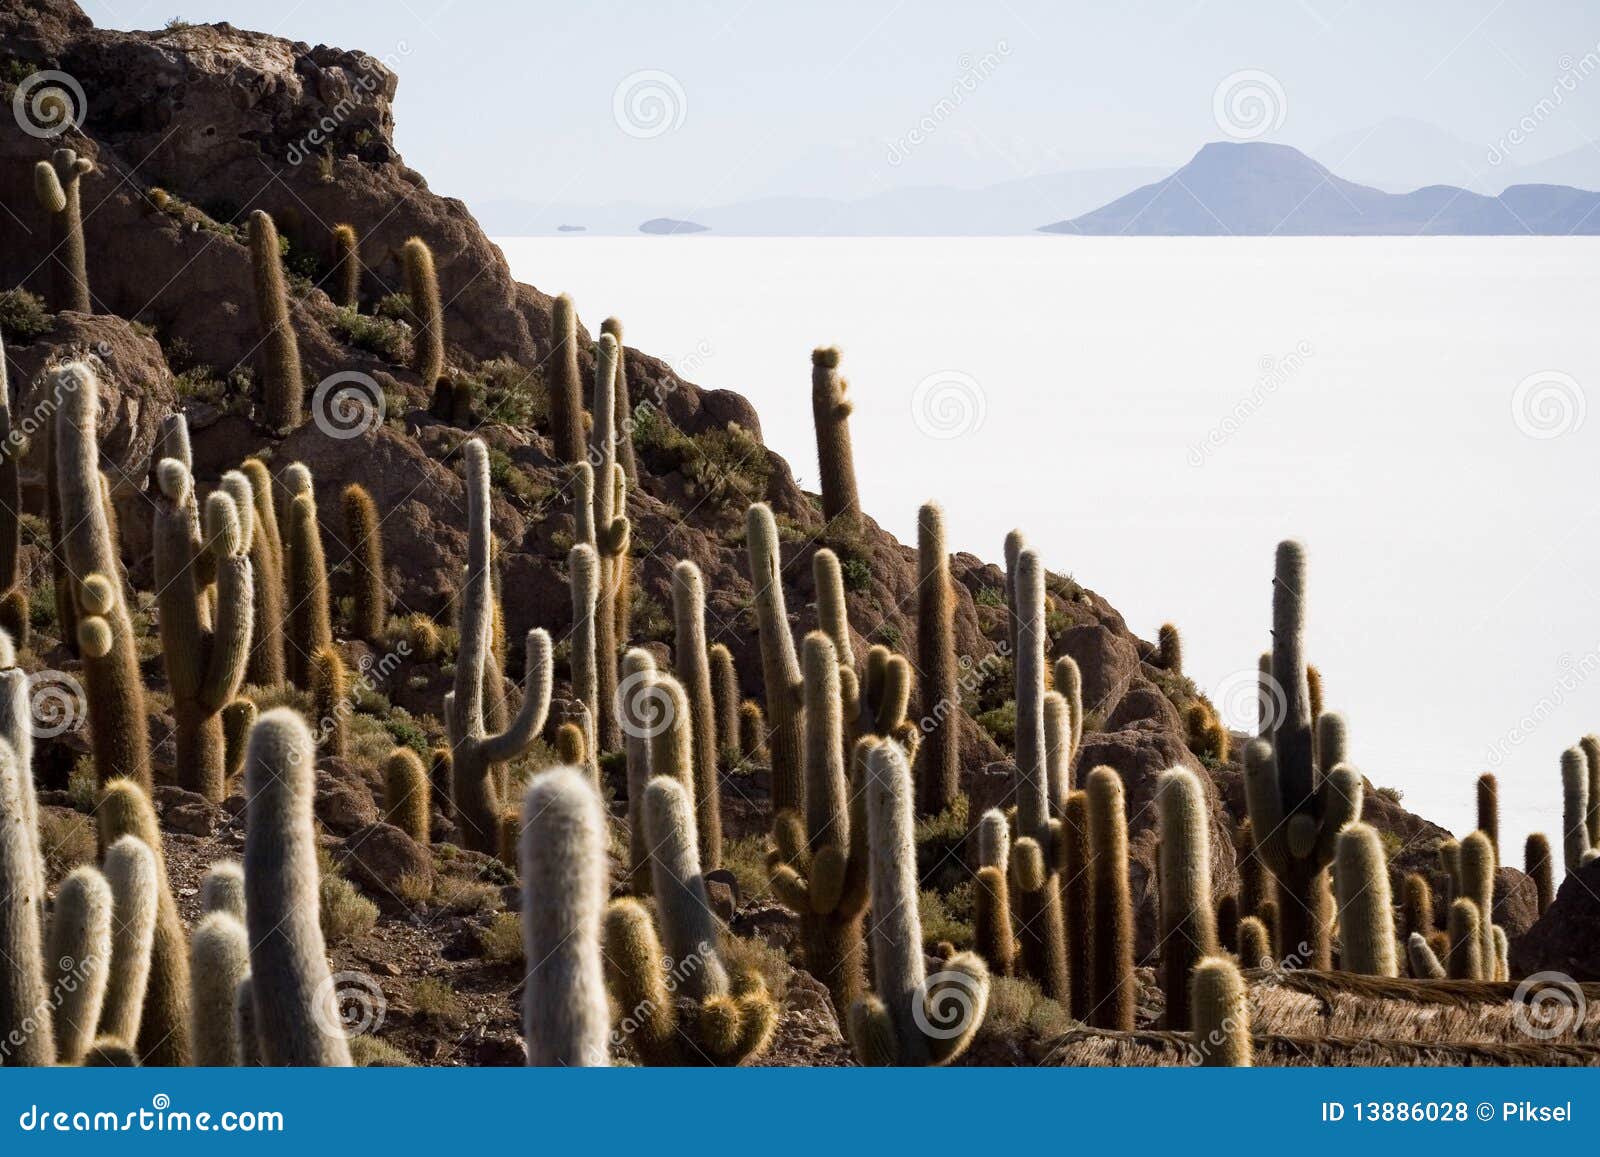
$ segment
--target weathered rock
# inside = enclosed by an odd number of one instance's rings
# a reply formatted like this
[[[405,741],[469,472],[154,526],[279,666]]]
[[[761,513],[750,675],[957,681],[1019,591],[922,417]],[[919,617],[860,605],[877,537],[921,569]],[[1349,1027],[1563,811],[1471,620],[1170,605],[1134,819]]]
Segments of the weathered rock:
[[[1600,981],[1600,859],[1561,879],[1554,902],[1526,933],[1511,940],[1511,959],[1513,974],[1519,976],[1548,971],[1563,973],[1579,982]]]
[[[328,830],[338,835],[348,835],[375,822],[378,818],[378,811],[371,794],[363,784],[336,778],[325,769],[319,769],[316,780],[315,816]]]
[[[381,901],[396,902],[402,892],[401,880],[409,878],[411,885],[423,890],[431,889],[434,873],[430,854],[397,827],[383,823],[374,823],[353,832],[344,842],[342,866],[347,876],[370,896]]]

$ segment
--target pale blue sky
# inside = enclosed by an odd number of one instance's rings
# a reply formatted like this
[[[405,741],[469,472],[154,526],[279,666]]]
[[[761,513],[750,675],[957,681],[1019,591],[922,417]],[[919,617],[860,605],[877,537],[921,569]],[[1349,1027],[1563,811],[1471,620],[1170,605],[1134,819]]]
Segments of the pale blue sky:
[[[968,3],[855,0],[779,6],[744,0],[684,0],[666,3],[494,4],[461,0],[104,0],[83,5],[98,25],[155,28],[176,15],[195,22],[221,20],[303,41],[364,49],[399,66],[398,145],[439,191],[473,200],[529,196],[574,203],[644,200],[712,205],[768,194],[855,196],[919,183],[979,186],[1063,168],[1181,162],[1218,133],[1212,98],[1222,78],[1246,69],[1266,71],[1283,89],[1282,124],[1267,137],[1311,150],[1391,116],[1417,118],[1484,148],[1504,136],[1589,53],[1600,62],[1600,5],[1492,0],[1248,0],[1238,3],[1148,0],[1067,4],[1043,0]],[[1599,71],[1580,79],[1519,149],[1517,163],[1533,163],[1600,138]],[[682,92],[681,124],[655,137],[632,137],[617,124],[612,101],[624,78],[647,69],[667,73]],[[934,111],[988,54],[994,66],[949,116]],[[890,148],[929,115],[937,125],[902,163],[888,164]]]

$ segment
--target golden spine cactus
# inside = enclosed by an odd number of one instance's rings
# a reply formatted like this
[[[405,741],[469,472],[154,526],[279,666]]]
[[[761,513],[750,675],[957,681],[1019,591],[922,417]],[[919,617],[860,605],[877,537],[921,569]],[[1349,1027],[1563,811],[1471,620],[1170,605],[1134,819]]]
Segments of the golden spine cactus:
[[[25,856],[20,863],[32,865],[32,875],[29,881],[4,893],[14,897],[29,896],[42,914],[47,888],[47,878],[39,819],[37,793],[32,774],[34,714],[29,692],[29,677],[15,665],[16,657],[7,640],[0,635],[0,741],[7,745],[15,759],[17,810],[14,814],[20,825],[20,838],[26,843]]]
[[[1238,938],[1239,942],[1238,953],[1241,966],[1248,968],[1269,967],[1273,961],[1273,956],[1270,936],[1266,925],[1258,916],[1249,916],[1240,920]]]
[[[265,464],[252,457],[243,463],[238,473],[248,485],[250,502],[254,508],[253,532],[251,536],[250,557],[254,572],[255,614],[251,653],[245,677],[249,683],[264,687],[275,687],[283,683],[286,677],[284,644],[285,604],[284,546],[279,529],[271,476]],[[230,484],[231,473],[223,475],[223,482],[241,509],[246,505],[244,492],[234,483]]]
[[[1159,628],[1157,662],[1162,669],[1180,676],[1183,672],[1181,636],[1177,627],[1171,623],[1165,623]]]
[[[718,746],[719,766],[728,769],[737,764],[739,748],[739,717],[741,701],[740,687],[732,653],[725,645],[718,643],[708,649],[715,721],[714,728]]]
[[[1487,836],[1498,860],[1500,852],[1499,836],[1500,824],[1499,791],[1496,776],[1487,772],[1480,775],[1476,782],[1477,828]]]
[[[653,656],[643,648],[632,648],[624,655],[618,705],[623,734],[627,787],[629,843],[629,890],[637,895],[647,895],[650,886],[648,848],[644,833],[643,806],[644,792],[651,773],[651,738],[653,729],[663,724],[658,714],[664,703],[654,690],[656,668]]]
[[[943,510],[937,503],[929,502],[920,507],[918,523],[918,666],[922,682],[922,739],[917,752],[918,813],[929,817],[943,812],[953,805],[959,793],[961,707],[958,664],[954,636],[954,599]]]
[[[287,643],[286,652],[289,678],[300,688],[313,691],[313,657],[333,642],[326,562],[320,532],[317,505],[306,474],[304,482],[292,483],[302,488],[292,491],[288,507],[288,536],[286,545],[287,613]]]
[[[152,951],[158,917],[158,866],[150,847],[135,836],[125,835],[116,840],[105,853],[104,872],[112,898],[111,951],[107,985],[98,1020],[98,1034],[130,1043],[139,1037],[151,966]]]
[[[1065,699],[1071,728],[1070,741],[1067,763],[1068,788],[1075,788],[1076,784],[1072,777],[1072,764],[1082,743],[1083,720],[1082,677],[1078,663],[1069,656],[1063,656],[1056,661],[1054,672],[1055,690]]]
[[[266,423],[273,430],[285,432],[299,426],[303,417],[304,383],[297,339],[293,328],[277,227],[269,214],[257,209],[250,214],[248,236],[253,271],[256,309],[261,335],[260,375],[262,381]]]
[[[41,205],[50,216],[50,262],[52,269],[50,304],[53,311],[93,312],[88,276],[81,206],[81,179],[96,169],[93,161],[70,148],[60,148],[53,151],[50,159],[37,162],[34,173],[35,193]]]
[[[943,1065],[963,1053],[984,1019],[991,983],[988,967],[976,953],[962,952],[948,958],[934,978],[927,977],[923,952],[914,838],[913,793],[910,770],[902,749],[895,742],[867,738],[862,785],[869,828],[873,991],[853,1003],[848,1018],[850,1040],[859,1062],[865,1065]]]
[[[1447,975],[1445,968],[1423,934],[1415,931],[1409,934],[1406,941],[1407,958],[1411,975],[1416,979],[1431,980],[1445,979]]]
[[[623,339],[623,325],[617,317],[609,317],[601,323],[601,333],[612,336],[617,347],[616,383],[614,403],[615,424],[619,434],[617,441],[618,458],[628,484],[637,486],[638,472],[631,433],[633,412],[626,366],[626,349]]]
[[[242,773],[249,732],[257,719],[257,709],[253,700],[237,698],[223,708],[221,713],[224,747],[224,766],[225,782],[232,782]]]
[[[190,997],[191,1037],[194,1043],[194,1064],[205,1067],[237,1067],[243,1063],[243,1048],[238,1033],[235,1005],[238,986],[249,974],[249,945],[244,926],[236,916],[223,912],[211,912],[204,917],[196,928],[191,944],[191,990]]]
[[[112,913],[114,903],[111,888],[101,871],[88,865],[77,867],[64,879],[58,891],[50,924],[46,966],[51,975],[49,991],[56,1003],[52,1015],[56,1060],[58,1065],[78,1065],[94,1040],[103,1007],[112,961]]]
[[[341,506],[350,547],[353,575],[353,595],[352,632],[358,637],[372,643],[382,640],[388,615],[388,601],[380,520],[375,502],[365,487],[352,483],[343,490]]]
[[[676,564],[671,580],[675,625],[675,667],[686,694],[690,717],[691,762],[701,863],[709,870],[722,866],[722,829],[716,743],[715,706],[705,627],[705,588],[699,567],[688,559]]]
[[[523,995],[523,1029],[529,1066],[604,1066],[609,1064],[610,1011],[607,1003],[600,931],[608,892],[606,820],[599,796],[584,770],[574,767],[561,767],[539,774],[523,799],[520,849],[524,954],[529,965]]]
[[[555,362],[550,395],[550,418],[554,455],[559,462],[576,464],[584,460],[582,391],[578,360],[579,351],[576,313],[571,297],[562,293],[553,301],[551,310],[552,342],[551,356]]]
[[[1588,828],[1589,795],[1588,766],[1584,751],[1577,746],[1563,751],[1561,758],[1561,775],[1563,794],[1563,836],[1564,866],[1569,874],[1575,873],[1582,865],[1585,855],[1592,845]]]
[[[979,843],[979,867],[976,878],[973,921],[975,950],[984,959],[993,975],[1010,976],[1013,970],[1016,947],[1011,917],[1006,874],[1010,856],[1010,836],[1008,822],[1003,812],[992,808],[981,817],[978,829]]]
[[[781,565],[776,524],[769,506],[758,502],[749,507],[746,519],[746,540],[755,600],[767,701],[766,718],[768,729],[767,743],[772,763],[772,799],[774,812],[796,808],[801,804],[801,717],[802,675],[788,621],[781,579]]]
[[[553,676],[550,636],[540,628],[527,634],[523,699],[515,718],[503,729],[487,732],[484,713],[485,671],[490,658],[490,634],[493,611],[490,577],[490,497],[487,450],[481,440],[469,440],[464,447],[468,500],[468,557],[460,610],[460,636],[453,689],[446,697],[444,709],[452,756],[452,799],[464,844],[471,850],[493,854],[497,847],[501,806],[494,768],[527,753],[542,730],[549,707]]]
[[[406,241],[401,253],[405,285],[416,327],[413,339],[414,353],[413,367],[421,379],[424,388],[431,391],[444,375],[445,361],[445,331],[440,289],[432,251],[424,240],[414,236]]]
[[[854,659],[841,565],[834,551],[825,547],[817,550],[812,559],[813,579],[817,609],[818,629],[827,634],[833,644],[841,666],[853,669]]]
[[[1600,736],[1589,734],[1580,739],[1578,746],[1583,754],[1587,775],[1587,807],[1586,811],[1588,842],[1591,847],[1600,846]]]
[[[337,647],[331,644],[318,649],[311,657],[310,679],[314,709],[318,720],[316,737],[323,753],[336,758],[343,758],[347,752],[348,736],[347,718],[351,709],[349,703],[350,693],[348,672]]]
[[[1542,916],[1554,900],[1554,886],[1551,849],[1548,838],[1542,833],[1531,833],[1526,840],[1524,861],[1526,874],[1534,881],[1537,895],[1537,913]]]
[[[1403,881],[1401,938],[1408,937],[1411,932],[1418,932],[1425,936],[1435,929],[1435,921],[1432,889],[1427,878],[1417,873],[1407,873]]]
[[[419,756],[409,748],[396,747],[384,762],[384,821],[403,831],[420,846],[426,848],[430,843],[431,812],[429,782],[427,772]]]
[[[1474,902],[1479,916],[1481,937],[1480,964],[1487,970],[1481,979],[1491,979],[1494,961],[1493,926],[1494,884],[1497,865],[1493,844],[1485,832],[1474,831],[1461,841],[1461,894]]]
[[[854,405],[846,398],[847,384],[837,372],[840,356],[837,348],[817,348],[812,355],[812,403],[821,483],[823,515],[829,522],[854,523],[860,519],[860,507],[848,421]]]
[[[593,547],[581,542],[572,546],[568,556],[568,569],[572,607],[572,628],[570,644],[570,672],[574,698],[583,705],[591,720],[596,718],[600,699],[598,645],[599,596],[602,582],[600,561]]]
[[[1122,778],[1110,767],[1098,767],[1091,772],[1086,783],[1092,863],[1091,871],[1094,900],[1094,946],[1092,995],[1087,1017],[1094,1026],[1129,1032],[1133,1029],[1137,988],[1133,975],[1132,903],[1128,877],[1128,843],[1126,810]]]
[[[600,747],[613,752],[622,746],[615,708],[619,645],[617,597],[629,565],[630,524],[625,512],[626,481],[617,462],[617,427],[615,421],[615,385],[618,349],[614,336],[603,334],[596,346],[596,360],[591,453],[595,464],[594,514],[595,546],[600,563],[596,617],[597,709],[592,711]]]
[[[1342,953],[1341,964],[1346,971],[1372,976],[1394,977],[1399,975],[1388,868],[1378,831],[1365,823],[1355,822],[1345,827],[1340,834],[1336,849],[1334,876],[1339,905]]]
[[[1159,856],[1160,905],[1163,983],[1167,998],[1167,1028],[1180,1032],[1189,1022],[1190,975],[1202,957],[1211,956],[1218,951],[1214,909],[1212,899],[1208,826],[1209,816],[1205,795],[1197,777],[1185,768],[1169,770],[1161,776],[1157,791],[1161,837]]]
[[[827,986],[839,1016],[845,1017],[864,986],[864,950],[861,933],[861,917],[867,901],[867,835],[863,802],[852,788],[846,767],[839,667],[835,647],[825,632],[808,633],[803,644],[805,821],[793,810],[780,811],[774,821],[775,850],[770,867],[773,891],[781,901],[799,915],[801,940],[808,970]]]
[[[1068,937],[1068,969],[1070,992],[1069,1008],[1083,1018],[1093,1006],[1093,986],[1095,941],[1092,849],[1088,797],[1085,791],[1075,789],[1069,793],[1064,806],[1061,830],[1064,843],[1063,859],[1063,926],[1070,930]]]
[[[336,304],[346,309],[355,310],[359,309],[359,291],[361,275],[361,264],[358,238],[354,227],[348,224],[337,224],[332,231],[332,295]]]
[[[1450,944],[1447,962],[1448,977],[1453,980],[1483,980],[1482,934],[1480,915],[1477,905],[1471,900],[1463,897],[1454,901],[1450,908],[1448,929]]]
[[[129,776],[147,789],[151,782],[148,730],[136,643],[119,576],[119,554],[103,495],[96,427],[100,403],[98,382],[89,364],[74,361],[51,374],[52,390],[62,401],[53,421],[56,452],[52,459],[63,530],[60,543],[68,572],[79,581],[69,585],[76,608],[88,699],[89,727],[97,774],[101,782]],[[83,647],[86,623],[92,647]]]
[[[195,537],[192,476],[180,461],[168,457],[157,468],[160,495],[155,515],[154,558],[162,649],[173,706],[179,784],[217,804],[225,797],[227,772],[222,710],[233,700],[245,676],[254,621],[254,575],[248,552],[249,523],[227,490],[214,491],[205,502],[205,539]],[[215,576],[214,600],[203,577]]]
[[[1195,967],[1190,998],[1192,1046],[1198,1064],[1207,1067],[1249,1067],[1254,1063],[1249,1008],[1245,984],[1234,962],[1226,957],[1210,956],[1199,961]]]

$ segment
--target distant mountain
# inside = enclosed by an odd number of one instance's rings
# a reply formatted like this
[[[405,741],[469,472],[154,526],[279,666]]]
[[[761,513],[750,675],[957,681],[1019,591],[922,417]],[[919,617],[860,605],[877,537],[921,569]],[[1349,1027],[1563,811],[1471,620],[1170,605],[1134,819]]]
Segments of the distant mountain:
[[[1600,190],[1600,150],[1586,144],[1576,149],[1542,161],[1529,164],[1517,170],[1518,179],[1530,182],[1566,185],[1583,189]]]
[[[659,217],[645,221],[638,226],[638,232],[653,235],[681,235],[708,232],[708,227],[691,221],[681,220],[665,217]]]
[[[1373,126],[1336,137],[1309,152],[1313,158],[1348,180],[1399,194],[1445,182],[1484,195],[1493,195],[1522,178],[1508,158],[1491,163],[1489,146],[1472,144],[1432,124],[1411,118],[1390,117]]]
[[[1394,194],[1344,180],[1298,150],[1285,145],[1251,142],[1207,144],[1190,162],[1166,178],[1140,188],[1090,213],[1040,227],[1043,232],[1097,235],[1463,235],[1600,233],[1600,194],[1561,186],[1515,185],[1493,198],[1448,185],[1430,185],[1405,194]]]

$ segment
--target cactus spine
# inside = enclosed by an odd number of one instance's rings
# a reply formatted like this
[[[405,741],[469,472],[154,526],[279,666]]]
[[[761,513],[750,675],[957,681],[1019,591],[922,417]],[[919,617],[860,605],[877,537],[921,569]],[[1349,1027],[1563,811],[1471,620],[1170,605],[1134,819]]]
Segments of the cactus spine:
[[[235,1003],[238,986],[249,974],[249,945],[244,926],[236,916],[225,912],[211,912],[204,917],[196,929],[191,944],[191,991],[190,995],[191,1037],[194,1043],[194,1064],[207,1067],[237,1067],[243,1063],[243,1050],[236,1019]]]
[[[1476,830],[1461,841],[1461,893],[1475,903],[1479,917],[1481,938],[1480,963],[1486,970],[1481,979],[1493,979],[1492,975],[1495,958],[1493,939],[1494,882],[1497,864],[1493,845],[1486,833]]]
[[[1477,826],[1487,837],[1498,860],[1500,853],[1499,835],[1500,829],[1500,815],[1498,786],[1496,778],[1492,773],[1487,772],[1480,775],[1476,782]]]
[[[577,464],[585,459],[582,428],[583,407],[578,358],[577,318],[572,300],[567,294],[562,294],[553,301],[551,312],[552,336],[552,356],[555,360],[552,388],[550,392],[550,417],[554,456],[560,463]]]
[[[337,305],[353,311],[359,309],[359,293],[361,270],[358,238],[354,227],[348,224],[337,224],[332,231],[332,274],[334,291],[332,295]]]
[[[94,1040],[104,1001],[112,959],[112,891],[102,872],[90,866],[81,866],[65,877],[58,892],[50,924],[46,967],[51,973],[50,997],[56,1002],[52,1020],[57,1065],[78,1065]]]
[[[1270,936],[1266,925],[1258,916],[1249,916],[1240,920],[1238,938],[1238,956],[1242,966],[1247,968],[1271,966],[1273,956]]]
[[[813,555],[812,564],[818,623],[818,629],[827,634],[834,646],[840,663],[844,668],[854,668],[854,656],[841,568],[838,557],[831,549],[821,548]]]
[[[1479,909],[1473,901],[1464,897],[1454,901],[1449,912],[1449,933],[1450,945],[1447,963],[1448,977],[1454,980],[1477,980],[1483,978],[1483,960],[1482,953],[1483,939]]]
[[[1548,838],[1543,833],[1532,833],[1526,839],[1524,860],[1526,873],[1534,881],[1537,894],[1537,913],[1542,916],[1552,903],[1554,895],[1551,848]]]
[[[248,807],[244,857],[251,982],[258,1037],[264,1063],[276,1066],[350,1066],[351,1060],[341,1025],[319,920],[319,882],[313,814],[315,752],[311,735],[301,717],[286,707],[264,712],[252,732],[246,763]]]
[[[1137,988],[1133,975],[1133,939],[1131,893],[1129,888],[1127,823],[1123,785],[1120,776],[1109,767],[1098,767],[1090,773],[1086,786],[1092,847],[1092,883],[1094,898],[1094,957],[1092,997],[1085,1019],[1097,1027],[1128,1031],[1133,1029]]]
[[[1580,739],[1578,746],[1583,753],[1587,772],[1587,832],[1590,846],[1600,846],[1600,736],[1589,734]]]
[[[426,848],[430,843],[431,812],[428,774],[419,756],[408,748],[395,748],[387,758],[384,765],[384,821],[403,831],[420,846]]]
[[[1399,976],[1389,876],[1382,844],[1377,831],[1365,823],[1355,822],[1345,827],[1338,838],[1334,873],[1339,905],[1342,952],[1341,962],[1345,970],[1361,974],[1388,977]]]
[[[211,864],[202,880],[200,900],[202,913],[223,912],[233,916],[243,923],[245,911],[245,897],[242,865],[236,861],[226,860]]]
[[[484,672],[490,656],[491,601],[490,578],[490,512],[487,450],[479,439],[471,439],[465,445],[468,502],[468,560],[461,600],[460,637],[453,690],[445,700],[445,717],[451,745],[453,804],[461,825],[463,842],[469,849],[493,854],[497,846],[500,809],[494,768],[527,752],[542,730],[549,705],[553,675],[549,634],[538,628],[527,635],[523,700],[515,718],[502,730],[487,734],[484,719]]]
[[[150,847],[134,835],[124,835],[107,849],[104,864],[105,876],[112,899],[111,946],[107,985],[98,1020],[98,1034],[131,1043],[139,1037],[158,917],[159,868]]]
[[[257,210],[250,214],[248,240],[254,276],[254,289],[258,321],[261,331],[261,374],[267,426],[283,433],[298,426],[302,420],[304,386],[298,342],[292,326],[287,288],[283,272],[278,231],[271,217],[265,211]]]
[[[338,648],[330,644],[319,649],[311,656],[310,677],[313,706],[318,722],[315,736],[322,753],[337,758],[343,758],[347,750],[348,735],[347,718],[351,709],[348,673]]]
[[[627,787],[629,841],[629,890],[637,895],[646,895],[649,889],[649,849],[644,835],[643,802],[645,789],[651,773],[651,729],[662,724],[658,716],[660,701],[654,689],[656,669],[652,653],[640,648],[632,648],[624,655],[618,707],[623,732]]]
[[[223,483],[241,510],[249,502],[254,511],[250,541],[250,557],[254,572],[255,612],[251,652],[246,674],[247,681],[257,686],[274,687],[284,682],[286,675],[284,646],[285,602],[284,549],[277,518],[270,473],[264,463],[252,457],[243,463],[238,474],[248,484],[248,496],[233,479],[233,473],[223,475]]]
[[[1063,809],[1062,836],[1065,841],[1063,879],[1064,926],[1068,929],[1070,1007],[1082,1020],[1093,1006],[1094,951],[1095,947],[1093,869],[1089,806],[1087,792],[1073,789],[1068,795]]]
[[[581,768],[562,767],[540,774],[523,799],[520,853],[523,904],[522,923],[527,971],[523,1000],[523,1024],[529,1065],[602,1066],[609,1064],[608,1042],[610,1023],[601,953],[601,924],[608,891],[606,822],[598,794]]]
[[[1192,1045],[1200,1065],[1207,1067],[1252,1067],[1253,1051],[1249,1010],[1245,985],[1235,964],[1225,957],[1211,956],[1199,961],[1195,968],[1190,1003],[1192,1010]]]
[[[725,645],[718,643],[708,649],[715,721],[714,732],[717,742],[720,767],[730,768],[737,762],[739,745],[738,740],[741,697],[737,673],[731,652]]]
[[[313,690],[313,657],[333,642],[327,581],[327,568],[321,539],[316,501],[310,486],[308,471],[303,478],[292,467],[286,476],[293,488],[287,510],[288,534],[286,545],[287,625],[287,660],[289,677],[300,689]]]
[[[817,348],[812,355],[812,403],[821,483],[823,515],[830,522],[853,523],[859,520],[860,508],[848,421],[854,405],[846,398],[847,384],[837,371],[840,358],[837,348]]]
[[[755,600],[767,702],[768,745],[772,767],[772,795],[774,812],[797,808],[801,802],[801,716],[802,676],[789,625],[781,581],[781,563],[776,525],[770,508],[764,502],[751,505],[746,516],[746,539]]]
[[[1011,917],[1006,874],[1010,856],[1010,836],[1008,823],[1003,812],[992,809],[984,813],[979,824],[979,866],[974,895],[974,939],[976,952],[984,959],[993,975],[1010,976],[1013,970],[1016,947]]]
[[[629,582],[631,524],[626,515],[626,479],[617,461],[617,429],[615,421],[615,386],[619,349],[613,336],[604,333],[597,344],[591,453],[596,464],[593,513],[595,546],[600,562],[596,623],[598,711],[593,713],[600,747],[613,752],[622,746],[615,706],[618,670],[619,635],[624,633],[619,623],[619,601]]]
[[[405,242],[401,254],[406,288],[415,324],[413,369],[420,375],[424,389],[432,390],[444,374],[445,360],[445,330],[439,283],[431,250],[422,238],[414,236]]]
[[[929,502],[920,507],[918,525],[918,664],[922,682],[923,735],[917,754],[918,814],[929,817],[943,812],[953,805],[959,792],[960,703],[957,660],[954,636],[954,604],[943,510],[937,503]]]
[[[1165,623],[1158,630],[1158,652],[1157,659],[1158,665],[1168,672],[1179,675],[1183,672],[1181,636],[1177,627],[1171,623]]]
[[[40,923],[43,879],[39,869],[37,847],[22,793],[31,791],[31,784],[23,778],[17,756],[9,744],[0,740],[0,898],[0,1038],[16,1050],[9,1053],[10,1063],[26,1066],[49,1066],[56,1062],[55,1040],[51,1026],[51,1004],[45,987],[43,930]]]
[[[926,976],[918,904],[918,887],[913,829],[913,791],[909,766],[898,743],[868,738],[862,741],[866,746],[862,784],[869,828],[873,992],[854,1002],[848,1018],[850,1040],[860,1063],[874,1065],[943,1065],[961,1054],[983,1021],[990,988],[990,972],[981,957],[967,951],[946,959],[933,987]]]
[[[1167,995],[1167,1025],[1176,1032],[1189,1023],[1190,974],[1202,957],[1212,956],[1218,951],[1214,909],[1212,901],[1207,803],[1200,782],[1192,772],[1181,768],[1164,772],[1158,786],[1161,835],[1159,869],[1163,986]]]
[[[147,722],[136,645],[119,575],[119,559],[98,470],[99,447],[96,429],[99,401],[99,385],[89,364],[75,361],[54,372],[52,384],[61,404],[53,422],[57,453],[53,462],[64,530],[61,541],[80,625],[85,620],[100,620],[90,629],[100,647],[84,653],[91,741],[100,782],[129,776],[148,789],[151,781]]]
[[[370,494],[363,486],[352,483],[342,493],[342,510],[350,547],[353,572],[353,600],[352,631],[359,638],[375,643],[384,636],[388,609],[383,548],[377,507]]]
[[[570,673],[574,697],[583,705],[591,720],[596,718],[599,704],[598,613],[601,578],[601,564],[594,549],[589,544],[578,542],[569,551],[568,566],[573,618],[570,653]]]
[[[615,316],[602,321],[601,332],[614,338],[617,349],[614,408],[615,427],[618,432],[617,444],[618,458],[628,485],[637,486],[638,472],[631,432],[633,410],[626,370],[626,350],[623,340],[623,325]]]
[[[1563,751],[1561,759],[1561,775],[1563,791],[1563,843],[1565,868],[1569,874],[1577,872],[1592,844],[1588,828],[1589,796],[1588,766],[1584,751],[1577,746]]]
[[[691,727],[693,786],[701,863],[710,870],[722,866],[722,830],[718,779],[715,707],[705,628],[705,590],[700,568],[689,559],[678,562],[671,578],[675,625],[675,666],[687,697]]]
[[[81,208],[81,178],[96,169],[93,161],[69,148],[53,150],[50,160],[38,162],[35,168],[35,191],[41,205],[50,216],[52,280],[51,307],[53,311],[93,312],[86,265],[86,251]]]
[[[1407,938],[1407,957],[1412,976],[1417,979],[1445,979],[1447,974],[1445,968],[1422,933],[1412,931]]]
[[[0,337],[0,626],[18,648],[28,644],[29,616],[27,588],[20,583],[21,505],[19,460],[21,449],[20,435],[13,433],[4,342]],[[46,469],[47,486],[50,480]]]
[[[1401,938],[1407,938],[1411,932],[1421,933],[1424,937],[1435,929],[1435,921],[1432,889],[1427,878],[1417,873],[1407,873],[1403,880]]]

